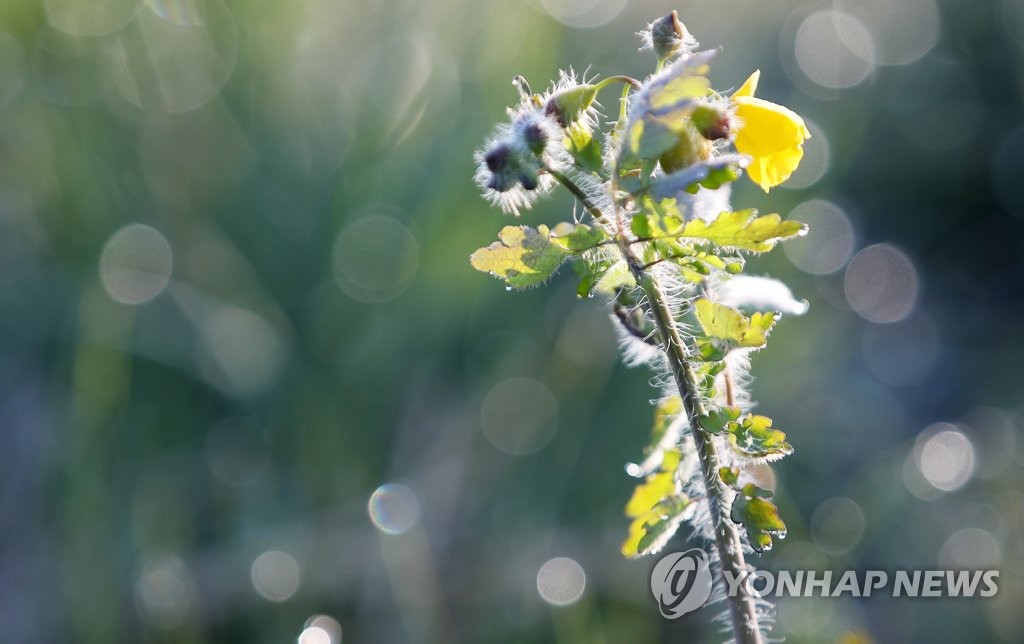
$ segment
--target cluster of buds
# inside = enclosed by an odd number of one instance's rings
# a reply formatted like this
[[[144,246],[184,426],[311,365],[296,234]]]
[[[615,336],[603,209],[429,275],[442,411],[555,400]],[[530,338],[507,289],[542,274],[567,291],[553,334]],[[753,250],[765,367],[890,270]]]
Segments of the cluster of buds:
[[[487,197],[504,211],[518,216],[520,208],[530,208],[540,194],[548,191],[554,184],[547,172],[551,167],[564,165],[562,142],[563,134],[559,123],[534,107],[526,105],[511,113],[511,122],[499,127],[487,144],[476,152],[477,169],[476,181]]]

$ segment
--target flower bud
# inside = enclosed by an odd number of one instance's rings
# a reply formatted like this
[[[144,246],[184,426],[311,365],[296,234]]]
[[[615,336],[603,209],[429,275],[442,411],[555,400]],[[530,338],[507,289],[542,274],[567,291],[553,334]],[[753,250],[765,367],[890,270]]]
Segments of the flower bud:
[[[553,118],[564,128],[574,124],[581,119],[596,99],[598,89],[595,85],[587,84],[582,84],[565,89],[556,92],[549,97],[545,106],[545,114]]]
[[[543,153],[548,142],[548,136],[537,122],[530,121],[523,124],[521,135],[528,149],[535,154],[539,155]]]
[[[651,47],[660,60],[667,60],[681,51],[696,46],[696,41],[679,19],[677,10],[673,10],[670,14],[652,22],[648,28]]]
[[[533,191],[538,189],[540,177],[537,168],[524,164],[519,168],[518,179],[524,189],[528,191]]]
[[[666,173],[672,173],[685,168],[699,161],[709,158],[712,152],[711,142],[707,140],[692,127],[685,127],[678,134],[678,139],[675,145],[659,157],[659,162]]]
[[[706,140],[713,141],[730,138],[732,133],[732,120],[727,110],[709,105],[701,105],[694,110],[691,116],[691,121],[696,129]]]
[[[516,186],[518,179],[516,175],[517,164],[514,158],[514,152],[507,144],[498,143],[486,152],[483,157],[484,162],[491,175],[487,182],[487,187],[499,192],[507,192]]]

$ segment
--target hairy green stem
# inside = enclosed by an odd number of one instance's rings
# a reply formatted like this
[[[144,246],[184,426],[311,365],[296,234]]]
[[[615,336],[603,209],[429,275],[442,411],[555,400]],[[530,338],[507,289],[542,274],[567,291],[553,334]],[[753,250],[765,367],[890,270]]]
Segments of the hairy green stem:
[[[604,213],[592,202],[587,194],[571,179],[563,173],[548,167],[544,169],[555,178],[560,184],[571,192],[582,204],[595,221],[602,223],[606,223],[606,219]]]
[[[647,296],[682,402],[684,412],[688,420],[698,456],[704,486],[714,527],[714,536],[724,582],[727,575],[737,580],[747,569],[737,526],[729,519],[725,505],[725,489],[719,475],[720,461],[711,436],[702,425],[702,418],[708,414],[699,392],[695,374],[687,348],[679,333],[676,322],[666,298],[655,276],[648,272],[632,251],[628,242],[620,236],[619,246],[635,279]],[[761,644],[763,640],[760,630],[755,602],[747,584],[740,583],[735,597],[727,597],[735,643],[740,644]]]
[[[702,417],[707,416],[707,410],[700,394],[688,350],[679,333],[673,313],[656,278],[634,253],[631,246],[636,240],[627,239],[620,224],[615,240],[636,282],[645,292],[674,377],[691,430],[699,460],[702,478],[714,528],[715,547],[718,552],[723,583],[727,589],[726,575],[737,581],[747,569],[738,528],[729,517],[725,501],[726,491],[719,475],[720,461],[711,436],[702,425]],[[726,597],[736,644],[763,644],[755,602],[747,583],[739,583],[735,597]],[[608,223],[604,213],[592,203],[584,191],[565,175],[549,168],[549,173],[579,199],[597,222]]]

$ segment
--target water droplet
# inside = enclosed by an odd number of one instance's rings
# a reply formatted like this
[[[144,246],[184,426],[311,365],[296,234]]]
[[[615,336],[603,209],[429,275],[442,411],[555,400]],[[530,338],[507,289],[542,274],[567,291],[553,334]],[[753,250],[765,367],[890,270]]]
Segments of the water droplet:
[[[643,468],[639,465],[635,463],[630,462],[625,465],[625,470],[628,475],[635,478],[640,478],[643,474]]]

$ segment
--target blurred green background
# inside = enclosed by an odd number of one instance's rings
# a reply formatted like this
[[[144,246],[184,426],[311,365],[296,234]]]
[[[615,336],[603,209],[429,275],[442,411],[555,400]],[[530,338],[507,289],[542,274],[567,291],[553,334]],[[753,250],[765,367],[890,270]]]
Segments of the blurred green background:
[[[1022,642],[1024,590],[1024,389],[1022,384],[1024,297],[1024,6],[1016,0],[849,0],[784,3],[731,0],[350,1],[346,0],[5,0],[0,7],[0,638],[5,642],[680,642],[722,640],[709,609],[671,623],[661,619],[647,589],[651,560],[624,561],[617,550],[628,525],[621,512],[633,486],[623,465],[640,457],[651,414],[648,374],[617,365],[611,322],[597,302],[578,302],[567,274],[546,288],[517,294],[468,266],[467,256],[509,222],[479,199],[471,180],[473,150],[516,97],[509,79],[523,73],[538,89],[568,65],[597,75],[650,73],[653,61],[633,33],[674,7],[704,46],[724,46],[711,74],[717,88],[737,87],[755,67],[762,70],[761,94],[806,116],[813,132],[804,165],[791,182],[765,196],[745,182],[733,203],[781,212],[812,223],[812,234],[752,266],[783,279],[812,306],[806,316],[784,320],[754,364],[756,398],[798,448],[773,481],[790,536],[757,564],[769,568],[1000,568],[1000,592],[993,599],[794,599],[781,602],[775,633],[794,642]],[[565,219],[572,201],[559,194],[522,218],[527,225]]]

